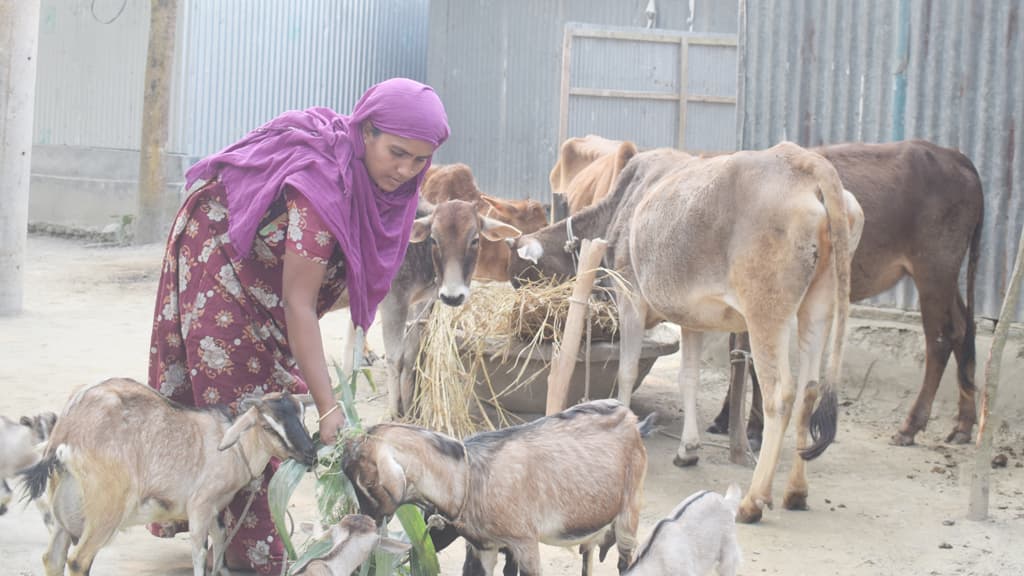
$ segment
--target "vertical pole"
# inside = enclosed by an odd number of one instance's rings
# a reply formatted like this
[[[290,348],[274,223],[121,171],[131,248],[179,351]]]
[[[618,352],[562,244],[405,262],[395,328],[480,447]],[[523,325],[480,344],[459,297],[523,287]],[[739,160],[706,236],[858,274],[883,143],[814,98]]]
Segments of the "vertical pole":
[[[23,309],[25,249],[27,238],[29,191],[31,175],[31,156],[33,140],[33,121],[40,6],[40,0],[0,0],[0,76],[4,81],[0,88],[0,204],[3,208],[0,212],[0,316],[18,314]]]
[[[144,91],[143,114],[140,155],[138,204],[137,209],[138,217],[135,228],[135,243],[142,244],[162,241],[170,225],[169,215],[163,212],[166,203],[165,192],[163,157],[168,138],[170,94],[173,77],[173,65],[177,11],[177,0],[151,0],[150,25]]]
[[[1024,232],[1021,233],[1015,263],[1008,288],[1004,297],[985,368],[985,385],[981,392],[982,398],[979,419],[979,427],[974,470],[972,476],[968,518],[974,520],[984,520],[988,514],[991,456],[994,430],[998,423],[995,418],[990,422],[990,409],[997,395],[1002,355],[1011,322],[1014,316],[1021,286],[1021,277],[1024,272]],[[972,323],[974,318],[968,318]]]
[[[906,74],[909,63],[910,9],[910,0],[899,0],[898,9],[896,63],[897,68],[894,75],[893,98],[892,141],[904,141],[905,133],[906,88],[907,84]]]

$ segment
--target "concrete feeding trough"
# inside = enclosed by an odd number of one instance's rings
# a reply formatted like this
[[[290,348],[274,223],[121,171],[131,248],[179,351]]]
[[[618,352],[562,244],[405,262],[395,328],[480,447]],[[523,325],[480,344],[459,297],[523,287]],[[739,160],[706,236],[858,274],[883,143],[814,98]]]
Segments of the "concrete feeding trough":
[[[492,387],[499,395],[498,402],[503,410],[519,413],[543,414],[545,409],[549,368],[544,366],[552,360],[552,343],[541,343],[526,355],[527,343],[512,344],[504,358],[498,354],[486,354],[484,362]],[[610,398],[617,394],[615,387],[618,368],[619,342],[592,342],[590,356],[590,399]],[[672,354],[679,350],[678,329],[673,326],[662,324],[646,331],[639,366],[637,386],[649,372],[659,357]],[[582,345],[570,384],[566,405],[571,406],[583,399],[586,388],[585,352]],[[492,393],[478,375],[475,393],[482,399],[489,399]],[[528,383],[523,384],[516,381],[521,373],[523,379],[531,379]]]

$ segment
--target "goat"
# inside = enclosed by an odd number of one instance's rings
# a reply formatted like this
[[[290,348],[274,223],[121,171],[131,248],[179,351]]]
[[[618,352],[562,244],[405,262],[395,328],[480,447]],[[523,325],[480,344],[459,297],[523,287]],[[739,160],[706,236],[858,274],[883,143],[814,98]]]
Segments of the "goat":
[[[331,549],[321,557],[291,567],[293,576],[348,576],[366,561],[375,548],[379,546],[383,550],[396,554],[404,553],[410,548],[410,544],[394,539],[380,536],[373,518],[363,515],[349,514],[333,525],[322,535],[317,535],[317,539],[328,537],[331,542]]]
[[[541,574],[538,543],[567,547],[578,543],[586,553],[584,570],[589,570],[591,548],[604,540],[607,527],[613,526],[621,570],[629,564],[635,544],[647,457],[635,414],[616,400],[601,400],[581,404],[533,422],[496,431],[476,434],[461,442],[444,435],[410,425],[380,424],[369,429],[365,435],[348,439],[342,468],[354,487],[362,512],[381,522],[405,502],[434,507],[471,545],[467,552],[479,557],[484,574],[491,576],[499,549],[507,548],[518,563],[521,575],[534,576]]]
[[[13,494],[6,480],[14,477],[18,472],[35,464],[40,458],[40,445],[47,440],[57,418],[54,412],[44,412],[31,417],[25,415],[16,423],[0,415],[0,515],[5,514]],[[46,505],[41,501],[36,502],[48,526],[50,521]]]
[[[239,404],[239,417],[232,419],[224,408],[198,409],[177,404],[137,381],[116,377],[79,390],[69,400],[46,447],[42,460],[23,473],[30,498],[37,499],[47,488],[55,523],[43,562],[47,576],[63,575],[66,564],[72,576],[88,574],[97,552],[108,543],[118,529],[143,523],[188,520],[195,576],[203,576],[208,535],[212,541],[214,574],[220,573],[225,546],[225,529],[217,517],[238,491],[260,476],[272,457],[293,458],[311,466],[315,458],[315,447],[302,421],[303,405],[298,398],[286,392],[243,399]],[[68,552],[71,543],[77,544],[69,560]]]
[[[737,542],[735,520],[742,494],[738,485],[731,483],[724,498],[715,492],[700,491],[683,500],[669,516],[658,522],[649,538],[640,550],[636,560],[623,574],[631,576],[660,576],[666,574],[682,576],[702,576],[708,574],[717,562],[719,576],[734,576],[741,561],[741,550]]]

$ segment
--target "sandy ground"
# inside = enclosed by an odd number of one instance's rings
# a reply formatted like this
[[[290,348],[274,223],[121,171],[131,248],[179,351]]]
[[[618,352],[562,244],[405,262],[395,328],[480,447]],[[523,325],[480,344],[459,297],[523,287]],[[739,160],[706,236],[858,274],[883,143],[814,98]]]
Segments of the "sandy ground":
[[[741,574],[830,575],[930,574],[1024,575],[1024,393],[1020,385],[1022,340],[1008,343],[1000,407],[1007,420],[998,428],[995,446],[1009,457],[1009,466],[992,471],[990,519],[979,522],[966,520],[974,447],[945,445],[941,440],[951,427],[956,388],[950,377],[944,381],[929,429],[918,436],[918,446],[898,449],[887,440],[905,414],[920,383],[923,342],[918,325],[857,319],[852,322],[847,368],[838,442],[809,467],[810,512],[767,511],[761,524],[738,526],[745,559]],[[12,417],[48,410],[59,411],[73,387],[112,376],[130,376],[144,381],[160,246],[129,248],[91,247],[82,242],[31,236],[28,247],[25,312],[18,317],[0,319],[0,414]],[[677,441],[661,432],[648,439],[649,466],[640,534],[645,539],[656,522],[691,492],[707,488],[723,491],[730,481],[746,486],[752,470],[728,463],[724,437],[706,437],[699,466],[679,470],[671,464]],[[106,575],[191,574],[188,536],[165,541],[151,537],[139,526],[126,529],[99,555],[92,573]],[[18,506],[0,519],[0,574],[42,575],[41,555],[47,543],[47,532],[35,508]],[[655,409],[662,415],[663,432],[679,434],[682,416],[675,381],[678,354],[660,359],[634,398],[634,408],[642,416]],[[703,374],[701,416],[705,425],[715,412],[725,387],[723,344],[708,354]],[[545,574],[579,574],[578,558],[573,552],[543,547]],[[292,513],[296,521],[314,517],[312,483],[306,482],[295,496]],[[340,317],[334,314],[322,321],[329,355],[341,356]],[[364,391],[361,412],[370,423],[382,419],[387,400]],[[444,574],[459,574],[463,552],[458,545],[441,554]],[[777,472],[774,498],[780,503],[790,455]],[[988,336],[979,338],[979,380],[988,350]],[[614,552],[597,574],[615,574]],[[369,335],[379,351],[379,329]]]

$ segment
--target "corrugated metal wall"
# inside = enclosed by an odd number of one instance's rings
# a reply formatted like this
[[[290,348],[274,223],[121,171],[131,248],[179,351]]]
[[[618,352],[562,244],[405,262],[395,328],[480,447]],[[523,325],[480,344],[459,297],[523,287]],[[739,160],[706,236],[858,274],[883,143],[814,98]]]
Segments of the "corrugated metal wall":
[[[985,224],[976,297],[977,314],[996,318],[1012,267],[1024,218],[1024,161],[1017,137],[1024,134],[1024,42],[1020,29],[1024,8],[1023,0],[859,0],[841,1],[795,0],[740,0],[742,17],[740,27],[740,109],[737,132],[742,148],[764,148],[786,138],[808,146],[849,141],[885,141],[920,138],[961,150],[974,161],[981,176],[986,198]],[[906,309],[918,307],[916,290],[906,281],[874,302]],[[1017,320],[1024,320],[1024,302],[1017,305]]]
[[[431,0],[428,79],[445,101],[453,136],[437,154],[438,162],[464,162],[471,166],[481,188],[491,194],[511,198],[534,198],[546,203],[550,196],[548,175],[557,157],[563,29],[568,21],[601,25],[643,27],[648,23],[644,12],[649,0]],[[655,24],[657,28],[698,32],[736,33],[736,3],[716,0],[674,1],[659,0],[655,4],[658,11]]]
[[[41,5],[34,129],[34,144],[128,149],[139,149],[146,51],[149,23],[149,3],[136,1],[123,3],[119,0],[95,1],[43,0]]]
[[[394,75],[426,80],[428,0],[217,0],[179,0],[177,80],[173,97],[169,150],[197,157],[218,150],[284,110],[320,105],[348,112],[368,86]],[[142,96],[149,23],[149,2],[138,0],[42,0],[35,114],[35,144],[138,150],[141,128]]]
[[[302,0],[220,0],[216,2],[188,0],[181,24],[186,32],[181,51],[185,71],[177,95],[178,108],[171,136],[176,148],[192,155],[204,155],[220,149],[285,110],[325,105],[341,112],[349,112],[365,90],[373,84],[395,75],[425,81],[426,74],[428,0]]]

